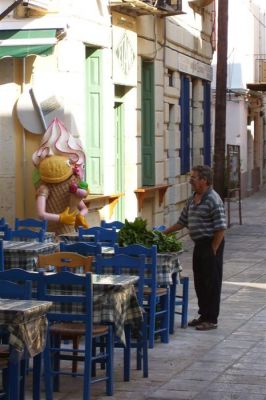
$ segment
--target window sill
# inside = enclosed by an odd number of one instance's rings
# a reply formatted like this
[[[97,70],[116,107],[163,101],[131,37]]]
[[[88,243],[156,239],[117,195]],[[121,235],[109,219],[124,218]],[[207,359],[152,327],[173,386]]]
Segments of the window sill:
[[[138,208],[139,212],[142,210],[144,201],[145,198],[153,196],[158,192],[159,194],[159,207],[162,204],[166,191],[171,185],[157,185],[153,186],[144,186],[135,190],[134,192],[137,198],[138,202]]]

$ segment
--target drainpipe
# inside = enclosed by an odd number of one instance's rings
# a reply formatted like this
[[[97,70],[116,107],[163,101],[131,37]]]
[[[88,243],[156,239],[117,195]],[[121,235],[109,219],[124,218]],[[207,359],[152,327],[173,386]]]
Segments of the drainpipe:
[[[26,215],[26,201],[27,185],[28,187],[26,176],[26,168],[27,164],[26,155],[26,133],[24,127],[22,127],[22,172],[23,192],[23,212],[24,218]],[[26,82],[26,59],[24,56],[22,63],[22,94],[25,90]]]

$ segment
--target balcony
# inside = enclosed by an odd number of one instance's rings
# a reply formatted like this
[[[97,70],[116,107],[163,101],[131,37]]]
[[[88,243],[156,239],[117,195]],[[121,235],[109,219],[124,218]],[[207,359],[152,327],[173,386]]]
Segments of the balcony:
[[[182,0],[142,0],[144,1],[136,0],[109,0],[109,6],[111,11],[115,11],[132,16],[153,15],[161,17],[173,16],[176,15],[183,14],[182,7]]]

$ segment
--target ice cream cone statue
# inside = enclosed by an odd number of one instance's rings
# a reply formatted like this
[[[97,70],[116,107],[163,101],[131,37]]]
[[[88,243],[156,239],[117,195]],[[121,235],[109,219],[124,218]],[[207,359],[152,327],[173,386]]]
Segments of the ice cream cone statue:
[[[85,163],[85,155],[80,140],[72,136],[66,129],[61,121],[55,118],[48,128],[44,136],[39,149],[33,155],[32,159],[36,168],[34,177],[34,181],[36,188],[36,201],[38,217],[48,221],[48,230],[59,234],[76,232],[74,231],[78,226],[89,227],[85,217],[89,212],[83,200],[88,194],[88,185],[83,180],[83,174]]]

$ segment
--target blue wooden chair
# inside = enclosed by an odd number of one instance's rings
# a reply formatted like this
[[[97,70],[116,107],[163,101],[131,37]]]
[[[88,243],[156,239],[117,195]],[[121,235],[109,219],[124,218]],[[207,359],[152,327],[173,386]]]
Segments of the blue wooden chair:
[[[5,279],[3,280],[0,279],[0,297],[2,298],[17,299],[23,299],[27,300],[31,299],[31,285],[32,285],[30,281],[27,281],[23,284],[19,284]],[[0,272],[0,274],[1,274],[5,272]]]
[[[85,256],[72,252],[59,251],[54,253],[48,254],[40,254],[38,258],[38,267],[48,272],[50,268],[54,269],[58,272],[65,270],[70,271],[76,273],[86,273],[92,271],[93,256]],[[73,351],[77,352],[79,347],[80,341],[83,335],[76,332],[78,331],[73,331],[69,330],[68,332],[62,333],[61,338],[63,340],[69,341],[70,339],[73,343]],[[77,359],[73,359],[72,365],[72,369],[73,375],[77,373],[78,364],[77,363]]]
[[[9,333],[6,329],[1,329],[0,333],[3,344],[0,345],[0,356],[2,361],[6,360],[6,367],[2,371],[3,391],[0,395],[0,398],[7,399],[19,398],[22,400],[24,399],[25,389],[26,361],[25,359],[14,361],[12,354],[12,348],[7,344]],[[0,297],[7,299],[16,299],[31,300],[31,282],[27,280],[24,284],[20,284],[4,279],[6,280],[0,280]],[[21,363],[18,369],[17,363]],[[0,271],[0,275],[4,273]],[[39,379],[40,377],[40,370],[39,372]]]
[[[1,217],[0,220],[0,226],[3,225],[7,224],[6,223],[6,221],[4,217]]]
[[[154,226],[153,229],[154,230],[160,231],[164,231],[166,228],[166,226],[164,225],[156,225],[158,226]]]
[[[5,237],[7,232],[9,228],[9,225],[6,223],[0,223],[0,232],[3,232],[4,233],[4,237]],[[3,221],[3,218],[2,219]]]
[[[0,272],[0,281],[2,280],[6,280],[21,284],[22,283],[26,283],[24,282],[28,281],[32,282],[32,286],[31,297],[35,299],[37,298],[37,282],[39,278],[39,273],[34,271],[29,271],[19,268],[10,268],[12,269],[5,270]]]
[[[0,240],[0,271],[3,271],[4,269],[4,253],[3,244],[3,240]]]
[[[60,357],[69,360],[73,360],[73,356],[80,361],[84,361],[84,369],[83,373],[76,373],[75,376],[83,376],[83,393],[82,400],[89,400],[91,397],[91,384],[102,381],[106,381],[106,394],[111,396],[113,393],[113,339],[112,326],[102,325],[93,326],[93,307],[92,276],[90,272],[82,276],[66,271],[46,275],[41,273],[42,277],[38,282],[38,298],[41,300],[52,301],[55,307],[47,315],[49,323],[47,345],[44,353],[45,367],[44,372],[46,385],[50,394],[47,398],[52,399],[52,380],[54,376],[64,375],[73,376],[73,372],[60,368],[57,363],[49,364],[49,354],[54,355],[53,359],[57,359],[57,354],[60,353]],[[71,349],[60,340],[61,335],[64,335],[71,330],[83,335],[85,339],[84,347],[78,350],[79,355],[73,355]],[[104,376],[92,378],[92,363],[96,362],[105,362],[106,367]],[[105,347],[105,352],[93,355],[92,350],[95,340],[104,339]],[[69,285],[74,285],[78,294],[66,294],[65,289]],[[74,314],[72,309],[68,311],[68,303],[75,304],[76,308],[81,308]],[[51,285],[56,285],[56,293],[52,294]]]
[[[15,218],[15,230],[17,230],[21,228],[29,228],[35,230],[37,229],[35,228],[43,229],[46,233],[47,229],[47,225],[49,223],[45,220],[40,220],[32,218],[21,219],[19,218]]]
[[[60,242],[60,251],[74,252],[84,256],[96,256],[97,254],[101,254],[101,248],[100,244],[96,243],[77,242],[73,243]]]
[[[180,293],[176,294],[175,299],[175,314],[181,315],[181,328],[186,328],[188,323],[188,313],[189,293],[189,277],[185,277],[181,276],[179,280],[179,281],[182,286],[182,293]],[[174,328],[170,329],[170,333],[173,333],[174,329],[172,329]]]
[[[113,228],[113,227],[117,229],[119,229],[123,228],[125,224],[122,222],[117,220],[110,222],[106,222],[105,220],[101,220],[101,227],[106,228]]]
[[[95,227],[87,228],[79,227],[78,229],[79,241],[84,241],[84,237],[86,240],[86,235],[90,235],[94,236],[94,241],[102,246],[110,246],[112,247],[117,242],[117,238],[118,236],[115,228],[107,229],[108,228],[99,227]]]
[[[131,269],[134,273],[131,275],[137,275],[139,279],[136,284],[136,291],[139,305],[142,306],[144,301],[144,280],[145,258],[144,256],[136,257],[132,257],[124,254],[120,254],[107,258],[101,255],[96,255],[96,274],[103,274],[108,273],[117,274],[122,274]],[[115,341],[115,347],[123,347],[124,355],[124,381],[130,381],[130,375],[131,353],[131,348],[136,348],[137,356],[137,369],[140,370],[143,368],[143,376],[148,378],[148,352],[147,329],[147,321],[145,312],[143,309],[143,321],[141,321],[138,334],[136,339],[132,338],[130,325],[126,324],[125,326],[126,346],[125,346],[118,340]]]
[[[45,231],[42,229],[41,228],[38,232],[30,229],[20,229],[16,230],[8,229],[4,237],[5,240],[12,240],[16,239],[23,240],[37,240],[40,242],[44,242],[45,238]]]
[[[115,246],[115,254],[127,254],[136,257],[141,255],[145,255],[145,278],[144,297],[147,302],[144,306],[147,313],[148,322],[148,326],[149,348],[153,348],[156,335],[160,335],[161,340],[164,344],[169,342],[169,331],[170,309],[170,292],[168,287],[158,287],[157,280],[157,246],[155,245],[149,248],[139,244],[134,244],[123,247]]]

